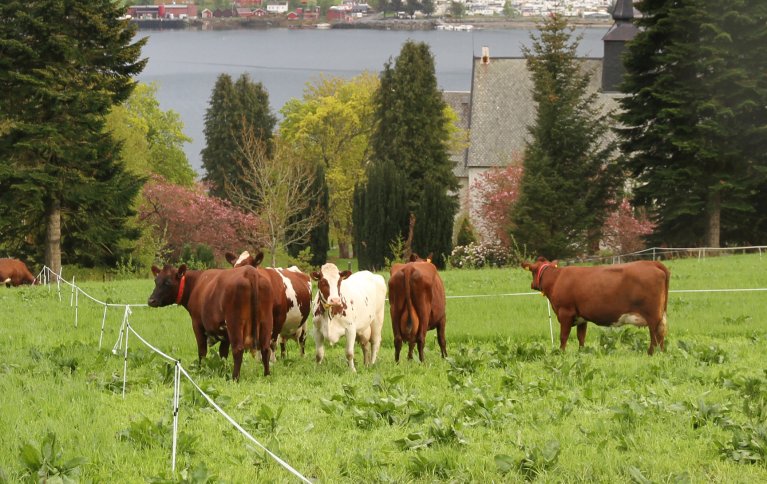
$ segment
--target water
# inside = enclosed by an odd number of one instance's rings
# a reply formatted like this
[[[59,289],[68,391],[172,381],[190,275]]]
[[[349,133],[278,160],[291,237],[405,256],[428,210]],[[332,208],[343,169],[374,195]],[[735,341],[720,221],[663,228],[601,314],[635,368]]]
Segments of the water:
[[[145,83],[154,82],[158,85],[158,98],[161,108],[178,112],[184,124],[184,133],[194,140],[183,147],[192,166],[198,173],[202,173],[200,152],[205,144],[203,130],[205,113],[217,76],[226,72],[236,79],[241,73],[248,73],[254,81],[262,82],[269,94],[271,110],[280,118],[279,110],[290,98],[302,98],[305,85],[323,75],[351,78],[364,71],[380,72],[387,61],[396,57],[405,41],[409,39],[428,43],[434,56],[439,88],[450,91],[469,91],[471,86],[472,58],[481,55],[482,46],[489,47],[491,57],[518,57],[522,55],[521,45],[530,45],[530,31],[522,29],[496,30],[479,30],[471,32],[437,31],[334,30],[309,30],[269,29],[265,30],[191,31],[178,30],[139,32],[138,37],[150,36],[142,54],[150,60],[138,80]],[[582,29],[575,32],[583,35],[578,54],[585,57],[602,57],[603,51],[602,36],[608,31],[606,27]]]

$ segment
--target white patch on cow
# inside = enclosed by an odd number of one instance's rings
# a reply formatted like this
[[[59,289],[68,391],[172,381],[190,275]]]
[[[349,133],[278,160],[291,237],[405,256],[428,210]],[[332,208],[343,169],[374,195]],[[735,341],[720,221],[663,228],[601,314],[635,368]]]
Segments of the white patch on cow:
[[[11,279],[10,277],[6,279],[3,282],[3,284],[7,284],[11,283]]]
[[[281,334],[284,337],[293,337],[296,333],[301,325],[302,317],[301,311],[299,306],[295,289],[292,284],[291,280],[286,277],[281,272],[285,269],[280,268],[276,270],[283,282],[287,300],[291,302],[291,307],[286,314],[286,319]]]
[[[248,258],[250,257],[250,255],[248,251],[243,251],[233,266],[237,267],[242,263]]]
[[[617,322],[612,324],[613,327],[619,327],[628,324],[633,325],[639,327],[644,327],[649,326],[647,322],[641,315],[634,313],[628,313],[620,316]]]
[[[303,272],[298,267],[294,265],[286,269],[287,270],[298,273],[299,273]]]

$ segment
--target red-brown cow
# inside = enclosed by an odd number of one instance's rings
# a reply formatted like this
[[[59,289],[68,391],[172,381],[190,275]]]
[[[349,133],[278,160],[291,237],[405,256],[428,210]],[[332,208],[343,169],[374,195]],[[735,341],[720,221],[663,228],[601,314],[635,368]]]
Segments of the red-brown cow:
[[[424,260],[413,254],[407,264],[394,264],[390,271],[391,276],[388,284],[389,292],[390,312],[394,336],[395,352],[395,362],[399,361],[403,337],[409,343],[408,359],[412,359],[414,345],[417,343],[420,362],[424,361],[424,346],[427,331],[436,328],[442,357],[447,357],[445,334],[446,318],[446,299],[444,286],[436,268],[429,259]]]
[[[206,356],[208,336],[221,341],[219,351],[220,356],[226,359],[231,344],[234,362],[232,378],[238,381],[244,349],[250,349],[253,354],[260,349],[265,376],[270,374],[270,344],[273,325],[272,314],[272,287],[269,279],[259,274],[257,270],[249,266],[230,270],[212,269],[202,271],[188,270],[183,264],[177,269],[167,265],[161,270],[154,265],[151,270],[155,276],[155,288],[148,300],[148,306],[157,307],[178,304],[186,308],[191,317],[198,348],[198,356],[200,360]]]
[[[656,346],[664,350],[664,339],[667,333],[667,306],[670,272],[662,263],[654,261],[641,261],[623,264],[589,267],[557,267],[557,261],[551,262],[540,256],[535,263],[523,262],[522,266],[532,273],[532,289],[541,291],[549,300],[560,322],[560,349],[564,351],[573,324],[577,325],[577,336],[580,347],[584,346],[588,320],[600,326],[620,326],[627,324],[649,328],[650,340],[648,354],[652,355]]]
[[[286,358],[286,339],[293,339],[299,344],[301,356],[305,355],[305,341],[307,334],[306,326],[311,304],[311,286],[310,277],[300,271],[296,266],[287,269],[279,268],[271,268],[259,269],[267,274],[272,281],[274,302],[273,311],[273,318],[275,322],[273,337],[273,350],[275,349],[277,336],[280,335],[281,358]],[[225,255],[227,260],[235,267],[246,265],[259,266],[263,259],[263,252],[258,252],[254,258],[247,250],[238,257],[228,251]]]
[[[4,283],[7,287],[14,286],[18,286],[24,284],[36,284],[36,279],[21,260],[10,258],[0,258],[0,282]]]

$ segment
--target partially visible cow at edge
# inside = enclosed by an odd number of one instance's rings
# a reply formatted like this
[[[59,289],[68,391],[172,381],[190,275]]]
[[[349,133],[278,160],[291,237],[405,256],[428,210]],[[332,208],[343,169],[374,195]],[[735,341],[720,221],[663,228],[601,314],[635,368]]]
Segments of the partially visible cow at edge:
[[[250,349],[253,354],[260,349],[265,376],[270,374],[270,347],[273,323],[272,318],[272,289],[270,281],[258,273],[256,269],[249,266],[233,269],[188,270],[185,264],[177,269],[167,264],[162,270],[153,265],[152,271],[155,276],[155,288],[148,300],[149,307],[158,307],[176,304],[183,306],[190,314],[197,343],[199,361],[207,355],[208,338],[220,341],[219,353],[222,358],[227,358],[231,344],[234,363],[232,378],[238,381],[244,349]]]
[[[560,324],[560,349],[564,351],[573,324],[577,325],[577,335],[580,347],[584,346],[588,320],[600,326],[619,326],[630,324],[640,327],[648,327],[650,335],[648,354],[653,355],[656,345],[665,350],[664,340],[667,333],[667,307],[670,273],[662,263],[655,261],[639,261],[630,263],[590,267],[557,267],[557,261],[551,262],[540,256],[534,263],[524,262],[520,265],[532,273],[532,289],[540,291],[548,298]]]
[[[24,284],[36,284],[36,279],[21,260],[10,258],[0,258],[0,282],[4,283],[6,287],[17,286]]]
[[[278,328],[277,320],[281,322],[280,339],[280,358],[286,358],[286,340],[293,339],[299,344],[301,357],[305,355],[305,341],[307,334],[307,322],[310,311],[311,301],[311,281],[309,275],[301,272],[297,267],[293,266],[287,269],[279,268],[270,268],[262,269],[269,273],[272,280],[274,303],[273,311],[275,324],[274,328]],[[227,261],[235,267],[247,265],[258,267],[263,259],[263,253],[259,252],[255,258],[247,251],[243,251],[239,257],[229,252],[225,254]],[[276,343],[276,335],[273,334],[273,338]]]
[[[429,259],[421,259],[414,253],[410,258],[410,262],[403,264],[393,264],[390,271],[391,276],[388,283],[390,310],[394,337],[395,361],[398,363],[403,339],[409,343],[408,359],[412,359],[414,346],[417,344],[420,361],[424,362],[424,347],[427,330],[437,329],[438,340],[443,358],[447,356],[445,335],[446,317],[446,303],[445,288],[436,268]]]
[[[374,364],[381,344],[386,294],[386,284],[383,277],[367,271],[360,271],[353,274],[349,270],[341,271],[333,263],[325,263],[319,271],[313,272],[310,276],[317,282],[318,288],[314,303],[314,336],[316,347],[316,362],[321,363],[324,357],[324,341],[328,340],[332,344],[337,343],[342,335],[346,337],[346,357],[351,370],[356,371],[354,363],[354,342],[358,339],[362,347],[365,364]]]

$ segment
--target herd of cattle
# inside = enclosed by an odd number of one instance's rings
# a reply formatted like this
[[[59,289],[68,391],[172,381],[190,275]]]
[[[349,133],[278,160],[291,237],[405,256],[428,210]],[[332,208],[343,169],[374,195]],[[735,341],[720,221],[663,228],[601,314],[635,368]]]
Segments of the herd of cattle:
[[[295,268],[260,268],[264,256],[260,252],[254,257],[246,251],[238,257],[228,252],[226,256],[233,269],[187,270],[187,265],[152,267],[156,285],[148,300],[148,306],[159,307],[175,304],[183,306],[190,313],[200,359],[205,357],[209,346],[219,343],[219,355],[226,359],[231,347],[234,363],[232,378],[238,380],[244,351],[260,352],[265,375],[270,375],[270,362],[274,360],[278,339],[284,359],[286,340],[296,340],[303,356],[309,315],[313,308],[313,333],[318,364],[324,359],[324,341],[334,344],[344,335],[348,367],[355,372],[354,355],[355,340],[361,344],[365,364],[374,364],[381,345],[387,288],[384,277],[367,271],[341,271],[330,262],[308,275]],[[650,337],[649,355],[659,346],[663,351],[667,327],[667,308],[670,272],[661,262],[649,261],[590,267],[558,267],[557,262],[540,257],[534,262],[523,262],[521,266],[532,273],[531,287],[547,296],[560,324],[560,348],[564,351],[573,325],[577,326],[579,346],[584,346],[588,320],[600,326],[620,326],[626,324],[649,328]],[[446,357],[446,298],[444,285],[432,261],[413,255],[408,263],[392,265],[388,285],[388,294],[395,349],[395,361],[399,361],[403,340],[409,344],[408,359],[412,359],[415,346],[423,363],[426,331],[436,329],[442,357]],[[0,279],[7,285],[33,284],[37,282],[22,261],[0,258]],[[312,302],[312,280],[316,281],[317,292]]]

